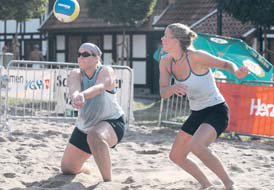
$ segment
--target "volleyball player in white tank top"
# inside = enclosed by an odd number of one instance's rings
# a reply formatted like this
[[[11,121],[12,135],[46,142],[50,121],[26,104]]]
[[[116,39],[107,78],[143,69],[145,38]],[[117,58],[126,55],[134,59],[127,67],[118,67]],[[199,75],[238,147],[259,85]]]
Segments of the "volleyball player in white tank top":
[[[217,88],[214,79],[210,70],[213,67],[226,70],[232,73],[239,78],[245,77],[248,73],[247,67],[243,67],[239,69],[232,63],[208,54],[202,51],[198,51],[191,49],[193,40],[197,35],[188,27],[179,23],[174,23],[166,27],[165,34],[162,38],[163,51],[169,54],[162,58],[160,64],[160,93],[162,98],[168,98],[174,94],[181,96],[186,94],[189,100],[192,112],[190,116],[184,124],[178,133],[170,153],[170,159],[175,163],[194,177],[201,185],[201,190],[213,186],[207,177],[194,161],[187,157],[190,151],[195,155],[222,180],[225,190],[233,190],[233,181],[228,175],[219,159],[207,147],[224,131],[227,126],[229,117],[229,111],[224,99]],[[173,75],[175,79],[175,84],[170,85],[170,79]]]

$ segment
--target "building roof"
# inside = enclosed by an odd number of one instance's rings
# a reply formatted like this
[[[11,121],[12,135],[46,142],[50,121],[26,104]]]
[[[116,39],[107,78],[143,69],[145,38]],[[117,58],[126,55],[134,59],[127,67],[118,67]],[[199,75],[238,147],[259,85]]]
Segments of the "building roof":
[[[80,5],[80,13],[76,20],[70,23],[63,23],[58,21],[55,17],[53,13],[51,13],[44,23],[41,25],[40,30],[43,31],[52,31],[59,32],[61,31],[72,32],[81,30],[81,32],[92,31],[92,32],[97,31],[121,31],[122,29],[121,25],[113,24],[105,22],[102,20],[91,18],[88,13],[88,9],[86,5],[86,0],[78,0],[78,1]],[[135,27],[129,27],[128,26],[127,31],[133,30],[131,31],[147,31],[154,30],[151,23],[153,21],[147,21],[149,22],[144,22],[141,26]]]
[[[237,37],[235,38],[245,37],[244,35],[253,29],[255,27],[251,24],[246,24],[242,23],[226,13],[225,11],[222,15],[222,35],[224,36]],[[217,34],[217,14],[214,14],[214,15],[207,19],[205,21],[198,25],[192,28],[197,32],[200,32],[212,34]]]
[[[180,0],[182,2],[171,5],[169,7],[161,16],[158,21],[154,23],[154,27],[164,27],[169,24],[177,22],[185,24],[193,28],[194,31],[212,34],[217,34],[217,5],[215,0]],[[226,36],[237,37],[241,37],[245,34],[253,29],[255,27],[251,24],[244,24],[234,18],[227,13],[223,11],[222,18],[222,35]]]
[[[182,22],[187,25],[190,25],[203,17],[215,9],[215,5],[214,0],[180,0],[184,2],[174,4],[170,4],[169,8],[165,13],[155,25],[155,26],[164,27],[171,23],[175,22],[179,22],[182,23]]]

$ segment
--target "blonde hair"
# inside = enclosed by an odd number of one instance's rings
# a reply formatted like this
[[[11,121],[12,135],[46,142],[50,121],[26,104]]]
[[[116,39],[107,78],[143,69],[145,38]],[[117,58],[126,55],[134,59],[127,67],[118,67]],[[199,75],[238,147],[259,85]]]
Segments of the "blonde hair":
[[[198,35],[187,26],[183,24],[179,23],[174,23],[167,26],[167,27],[170,31],[172,36],[177,39],[179,40],[181,48],[185,51],[188,47],[192,46],[192,43],[197,36]]]

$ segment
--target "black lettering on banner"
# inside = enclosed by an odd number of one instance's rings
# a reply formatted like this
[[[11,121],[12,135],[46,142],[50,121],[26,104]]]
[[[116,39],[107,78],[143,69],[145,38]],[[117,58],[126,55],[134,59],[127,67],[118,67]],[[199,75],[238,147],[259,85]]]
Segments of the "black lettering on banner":
[[[57,83],[56,84],[59,88],[61,86],[62,82],[61,81],[61,77],[63,76],[59,75],[57,77]]]
[[[72,101],[68,93],[65,92],[64,95],[64,99],[66,103],[66,104],[70,104],[70,106]]]
[[[62,78],[62,75],[58,75],[57,77],[57,81],[56,85],[59,87],[67,87],[67,78]]]
[[[9,77],[11,83],[23,83],[23,76],[20,76],[10,75],[10,79]]]
[[[116,79],[116,88],[121,88],[122,86],[122,84],[123,80],[121,79]]]

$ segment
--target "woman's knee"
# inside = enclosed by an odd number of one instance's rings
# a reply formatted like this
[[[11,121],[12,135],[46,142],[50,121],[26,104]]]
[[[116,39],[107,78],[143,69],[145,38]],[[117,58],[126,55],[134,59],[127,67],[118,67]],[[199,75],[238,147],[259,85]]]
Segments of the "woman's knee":
[[[205,161],[208,159],[208,151],[210,151],[207,146],[203,145],[204,144],[200,144],[196,143],[198,144],[193,144],[191,147],[192,153],[197,156],[200,160]]]
[[[62,158],[61,165],[61,170],[63,174],[69,175],[73,175],[77,174],[81,172],[81,167],[77,166],[76,164],[63,159]]]
[[[187,154],[180,154],[175,151],[171,150],[170,154],[169,155],[169,159],[175,163],[185,162],[184,161],[186,160]]]
[[[69,165],[62,161],[61,164],[61,170],[63,174],[68,175],[74,175],[80,172],[79,170],[76,169],[78,168],[74,168],[70,166],[72,165]]]
[[[176,155],[172,150],[169,154],[169,158],[171,161],[176,163],[178,159]]]

